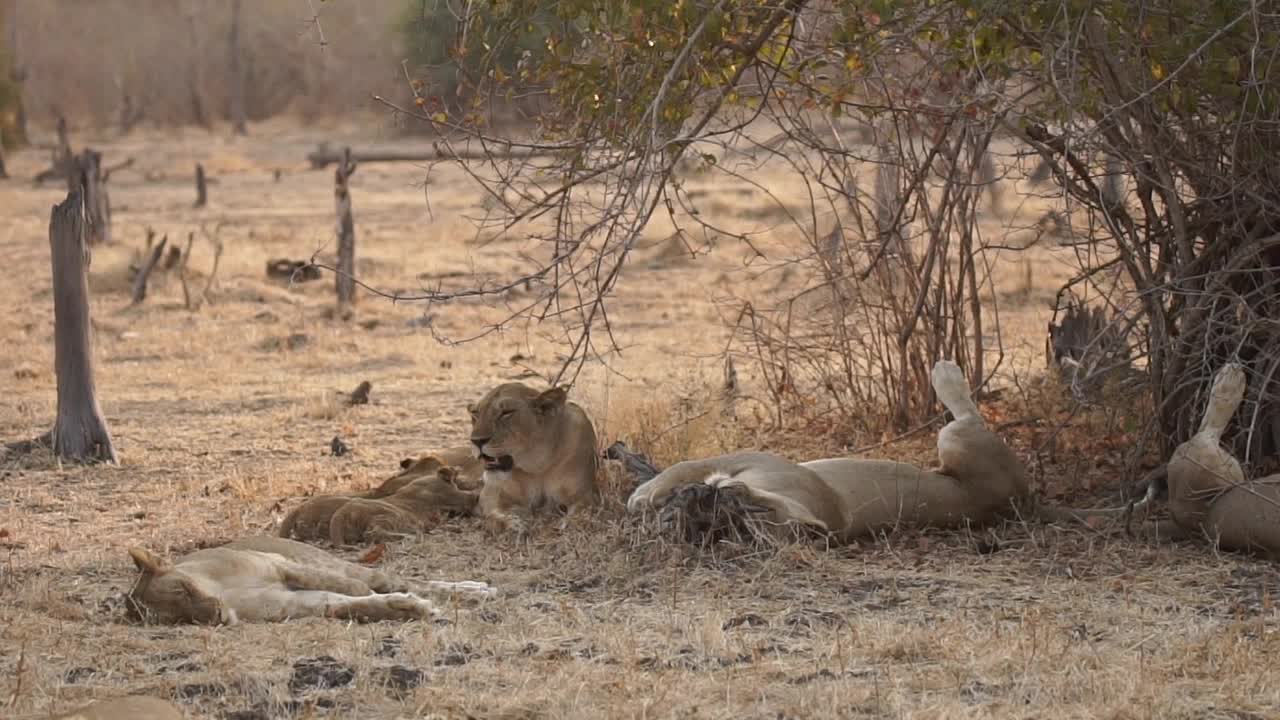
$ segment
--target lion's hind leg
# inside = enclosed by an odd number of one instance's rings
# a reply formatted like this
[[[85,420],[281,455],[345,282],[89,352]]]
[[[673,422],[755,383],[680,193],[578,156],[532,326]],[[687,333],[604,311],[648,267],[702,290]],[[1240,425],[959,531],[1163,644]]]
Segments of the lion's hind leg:
[[[282,581],[289,590],[302,591],[325,591],[350,596],[364,596],[372,594],[373,590],[366,582],[350,577],[345,573],[293,563],[288,563],[280,568]]]
[[[375,594],[357,597],[321,590],[267,591],[268,596],[260,598],[264,605],[274,607],[274,617],[261,618],[268,620],[280,620],[305,617],[320,617],[352,620],[360,622],[372,622],[388,620],[412,620],[433,617],[438,613],[429,601],[409,593],[397,593]]]
[[[1218,443],[1228,423],[1242,401],[1247,381],[1242,366],[1237,363],[1228,363],[1218,371],[1210,392],[1210,397],[1198,433],[1211,438]]]
[[[970,388],[962,370],[957,364],[948,360],[939,360],[935,365],[932,372],[932,384],[938,398],[957,421],[972,419],[982,422],[978,409],[971,397]]]
[[[721,474],[712,476],[706,479],[706,484],[722,490],[728,490],[732,488],[739,488],[749,497],[751,501],[772,511],[774,521],[780,524],[792,522],[814,527],[826,532],[830,530],[826,522],[820,519],[805,505],[781,494],[753,486],[753,474],[751,470],[732,477]]]

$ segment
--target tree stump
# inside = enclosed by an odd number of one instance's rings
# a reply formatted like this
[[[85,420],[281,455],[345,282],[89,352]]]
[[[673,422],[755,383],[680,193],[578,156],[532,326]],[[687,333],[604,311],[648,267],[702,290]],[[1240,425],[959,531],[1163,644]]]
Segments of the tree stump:
[[[49,234],[51,254],[55,322],[55,365],[57,380],[57,416],[51,435],[52,450],[61,458],[77,461],[98,460],[114,464],[118,461],[109,430],[98,403],[94,379],[87,270],[90,262],[90,251],[87,241],[88,229],[84,209],[82,189],[72,189],[64,201],[52,208]]]
[[[69,191],[82,190],[84,212],[88,222],[88,236],[89,244],[110,243],[111,239],[110,217],[111,213],[106,179],[101,166],[102,154],[87,148],[81,153],[73,157],[73,170],[68,178]]]
[[[357,164],[351,159],[349,147],[335,172],[335,206],[337,218],[338,252],[337,271],[335,281],[339,316],[348,313],[355,300],[355,237],[351,198],[349,191],[349,180],[356,170]]]
[[[193,207],[198,208],[206,207],[207,201],[207,189],[205,172],[201,163],[197,163],[195,167],[195,178],[197,197]]]
[[[147,283],[150,275],[163,255],[167,242],[166,234],[159,243],[150,249],[150,254],[135,278],[132,293],[132,304],[139,304],[145,299],[147,291]]]

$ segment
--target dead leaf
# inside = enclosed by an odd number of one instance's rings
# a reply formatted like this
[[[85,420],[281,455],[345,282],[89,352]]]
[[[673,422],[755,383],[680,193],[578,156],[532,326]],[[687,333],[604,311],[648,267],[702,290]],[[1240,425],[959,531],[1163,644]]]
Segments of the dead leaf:
[[[383,543],[378,543],[363,554],[358,560],[359,563],[366,565],[374,565],[381,561],[386,551],[386,545]]]

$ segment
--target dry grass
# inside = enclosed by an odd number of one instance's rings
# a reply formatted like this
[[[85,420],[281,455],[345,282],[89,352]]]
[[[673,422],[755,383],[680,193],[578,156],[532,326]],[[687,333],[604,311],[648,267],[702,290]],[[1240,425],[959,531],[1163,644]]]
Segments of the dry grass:
[[[394,471],[399,458],[460,441],[467,430],[464,405],[497,381],[556,368],[556,346],[535,332],[494,335],[469,346],[441,347],[418,322],[423,308],[363,299],[351,324],[330,319],[331,279],[289,288],[262,275],[267,257],[305,258],[332,238],[331,174],[302,172],[302,156],[318,137],[279,125],[232,144],[188,133],[91,140],[112,158],[136,154],[140,165],[113,180],[117,245],[96,250],[92,264],[99,390],[123,460],[120,467],[60,467],[46,455],[4,460],[0,473],[0,716],[36,718],[90,699],[132,692],[177,697],[192,717],[858,717],[1272,717],[1280,713],[1275,566],[1211,553],[1196,545],[1156,546],[1101,532],[1010,525],[994,532],[909,534],[833,550],[802,543],[767,552],[722,547],[714,556],[658,541],[622,515],[626,484],[612,477],[605,507],[562,532],[547,521],[526,547],[486,535],[476,521],[457,522],[388,549],[387,569],[413,578],[482,579],[506,593],[481,609],[456,609],[441,623],[353,625],[317,620],[233,628],[143,627],[127,623],[118,599],[135,575],[125,550],[136,543],[169,554],[272,528],[297,495],[367,484]],[[723,243],[695,264],[674,260],[656,243],[652,269],[634,273],[619,290],[616,330],[628,348],[609,372],[593,367],[574,390],[610,441],[620,436],[665,464],[686,455],[780,442],[754,433],[750,399],[739,402],[735,424],[718,410],[719,351],[726,339],[713,303],[718,288],[739,278],[740,249]],[[479,243],[463,218],[479,204],[464,176],[443,166],[432,172],[430,216],[422,203],[421,170],[409,166],[363,166],[353,186],[362,271],[376,285],[411,288],[420,273],[507,270],[522,240]],[[0,326],[0,438],[19,439],[45,431],[55,412],[46,222],[62,191],[12,181],[0,185],[0,251],[8,264]],[[176,279],[157,281],[143,306],[127,309],[127,266],[148,225],[183,239],[203,221],[224,221],[225,256],[207,306],[188,312]],[[1047,299],[1068,265],[1049,248],[1034,249],[1035,285],[1027,288],[1020,262],[1000,281],[1011,370],[1026,374],[1040,358]],[[1115,488],[1114,451],[1096,446],[1104,421],[1061,435],[1059,452],[1040,473]],[[291,686],[295,662],[322,655],[355,672],[347,685],[326,691]],[[430,309],[434,326],[458,334],[496,318],[501,310],[470,304]],[[197,159],[216,170],[210,208],[193,212],[189,170]],[[1006,419],[1053,404],[1023,384],[990,414]],[[713,211],[720,221],[750,222],[751,199],[729,193]],[[881,455],[930,463],[930,437],[877,450]],[[347,408],[339,396],[367,378],[374,384],[370,404]],[[10,158],[10,172],[30,177],[45,160],[29,153]],[[1021,450],[1040,443],[1037,430],[1018,427],[1008,434]],[[197,240],[192,271],[210,271],[209,244]],[[336,434],[354,451],[337,459],[325,453]],[[370,137],[355,128],[332,128],[328,137]],[[749,368],[739,367],[744,396],[753,392]],[[791,446],[822,446],[823,438],[790,438]],[[655,241],[671,232],[655,223]]]

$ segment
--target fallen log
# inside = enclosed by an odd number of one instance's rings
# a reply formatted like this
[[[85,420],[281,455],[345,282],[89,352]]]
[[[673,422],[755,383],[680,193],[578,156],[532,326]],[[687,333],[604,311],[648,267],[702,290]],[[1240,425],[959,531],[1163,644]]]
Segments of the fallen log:
[[[351,149],[350,158],[357,163],[404,162],[421,162],[458,159],[463,160],[514,159],[551,156],[551,152],[536,152],[517,149],[511,146],[493,142],[487,152],[468,148],[451,151],[438,145],[433,145],[430,149],[412,150],[378,150],[368,149],[361,151]],[[321,143],[316,149],[307,155],[307,159],[313,169],[323,169],[329,165],[340,163],[344,157],[344,149],[331,149],[327,143]]]

